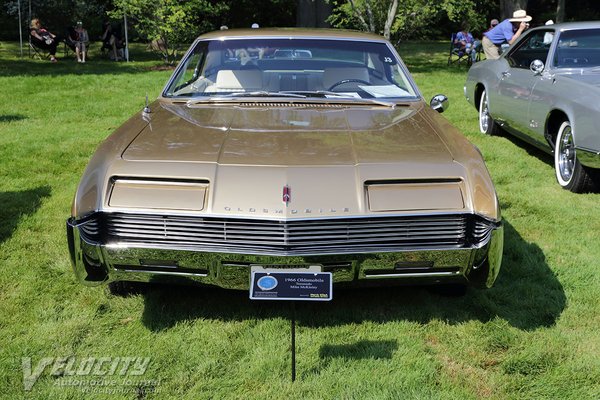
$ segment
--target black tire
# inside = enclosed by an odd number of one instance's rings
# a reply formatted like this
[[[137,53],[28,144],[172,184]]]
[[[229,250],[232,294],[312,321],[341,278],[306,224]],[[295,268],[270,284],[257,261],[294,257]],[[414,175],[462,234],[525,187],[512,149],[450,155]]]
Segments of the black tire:
[[[500,129],[497,123],[494,121],[489,112],[488,101],[486,90],[483,90],[480,97],[479,106],[479,128],[481,133],[488,135],[497,135],[500,133]]]
[[[560,126],[557,133],[555,144],[554,159],[555,173],[557,181],[561,187],[575,193],[582,193],[594,190],[595,186],[594,177],[591,171],[588,171],[581,165],[576,156],[573,133],[570,121],[564,121]]]

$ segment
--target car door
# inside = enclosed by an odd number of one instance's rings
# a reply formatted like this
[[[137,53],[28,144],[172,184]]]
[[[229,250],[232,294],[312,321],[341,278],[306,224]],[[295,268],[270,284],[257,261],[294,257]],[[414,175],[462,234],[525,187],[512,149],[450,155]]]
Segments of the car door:
[[[531,137],[545,146],[550,146],[544,136],[545,122],[556,95],[556,90],[554,87],[554,75],[549,71],[552,59],[548,56],[544,63],[544,70],[539,74],[532,90],[531,99],[529,107],[529,114],[528,118]],[[558,33],[553,30],[548,30],[544,37],[544,43],[551,49],[556,48],[557,37]]]
[[[536,30],[525,35],[505,56],[506,64],[506,70],[501,72],[500,81],[498,87],[498,96],[495,113],[499,114],[507,127],[525,134],[530,135],[529,105],[531,101],[533,88],[540,81],[541,77],[530,70],[530,64],[535,60],[546,62],[551,44],[544,44],[544,37],[548,30]]]

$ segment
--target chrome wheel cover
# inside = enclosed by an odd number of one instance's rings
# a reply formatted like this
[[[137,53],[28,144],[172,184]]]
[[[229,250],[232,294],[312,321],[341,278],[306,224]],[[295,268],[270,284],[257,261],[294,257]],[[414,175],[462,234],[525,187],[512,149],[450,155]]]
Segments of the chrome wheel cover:
[[[487,97],[487,93],[484,93],[482,102],[480,106],[479,119],[480,129],[482,133],[487,133],[489,128],[490,118],[489,114]]]
[[[572,133],[571,126],[569,125],[564,128],[558,144],[558,169],[562,178],[565,182],[569,182],[572,177],[575,165],[575,150]]]

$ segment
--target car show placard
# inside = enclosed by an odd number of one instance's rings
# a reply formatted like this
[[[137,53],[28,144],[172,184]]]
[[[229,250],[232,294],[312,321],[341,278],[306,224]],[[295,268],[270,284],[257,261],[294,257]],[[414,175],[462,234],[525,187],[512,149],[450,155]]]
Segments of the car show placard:
[[[317,301],[330,301],[332,298],[332,274],[328,272],[300,271],[286,271],[262,269],[264,270],[253,270],[251,274],[250,291],[250,299],[255,300],[284,300]]]

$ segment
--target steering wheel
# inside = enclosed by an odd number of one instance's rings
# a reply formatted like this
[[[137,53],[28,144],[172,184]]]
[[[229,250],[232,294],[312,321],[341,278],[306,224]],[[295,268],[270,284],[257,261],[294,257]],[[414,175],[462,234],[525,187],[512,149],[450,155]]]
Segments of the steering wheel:
[[[360,79],[344,79],[337,82],[330,86],[330,87],[326,90],[331,91],[338,86],[344,84],[353,82],[360,83],[367,85],[371,85],[371,83]]]

